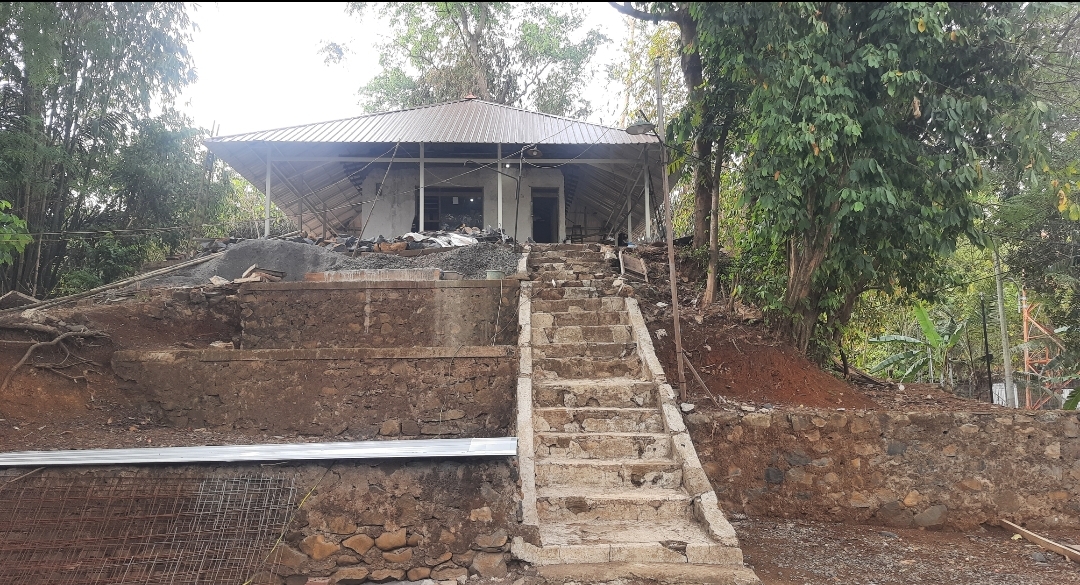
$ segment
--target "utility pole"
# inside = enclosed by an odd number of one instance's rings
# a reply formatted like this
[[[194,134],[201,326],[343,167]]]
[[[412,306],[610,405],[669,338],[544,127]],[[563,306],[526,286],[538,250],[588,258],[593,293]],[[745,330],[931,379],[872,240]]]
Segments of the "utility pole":
[[[1012,377],[1012,371],[1011,352],[1008,335],[1007,319],[1005,310],[1001,263],[996,244],[993,251],[997,301],[1002,349],[1006,403],[1008,407],[1018,408],[1018,397]]]
[[[657,101],[657,135],[660,142],[660,156],[663,192],[665,229],[667,241],[668,262],[674,324],[673,328],[679,385],[679,400],[685,402],[687,398],[687,389],[685,376],[684,357],[682,349],[680,315],[677,287],[677,275],[675,265],[672,207],[667,166],[667,147],[663,140],[666,135],[661,82],[661,65],[660,58],[656,57],[654,64],[654,73]]]
[[[988,380],[989,402],[993,404],[993,388],[991,364],[992,357],[989,351],[987,320],[985,302],[985,295],[980,292],[980,298],[982,317],[982,322],[984,334],[984,346],[985,358]]]

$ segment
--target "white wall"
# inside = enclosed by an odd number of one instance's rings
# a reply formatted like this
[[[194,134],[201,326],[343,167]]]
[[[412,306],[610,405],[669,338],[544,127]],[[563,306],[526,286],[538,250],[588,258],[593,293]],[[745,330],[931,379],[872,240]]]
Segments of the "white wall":
[[[419,185],[419,171],[415,167],[390,171],[386,176],[383,194],[373,208],[368,204],[364,206],[364,214],[372,214],[364,236],[366,240],[381,235],[388,239],[410,232],[415,214],[414,192]],[[436,167],[426,165],[426,187],[446,187],[482,188],[484,201],[484,227],[496,228],[498,224],[497,173],[489,169],[475,170],[466,174],[468,167]],[[531,188],[557,188],[560,195],[560,216],[564,207],[563,176],[561,170],[524,167],[519,207],[517,211],[517,238],[522,241],[532,236]],[[503,226],[509,236],[514,237],[515,199],[515,179],[503,176]],[[374,198],[377,184],[383,181],[386,167],[377,168],[373,166],[362,185],[365,201]],[[513,167],[501,170],[516,177],[518,169]],[[560,228],[560,239],[564,237],[564,221]]]

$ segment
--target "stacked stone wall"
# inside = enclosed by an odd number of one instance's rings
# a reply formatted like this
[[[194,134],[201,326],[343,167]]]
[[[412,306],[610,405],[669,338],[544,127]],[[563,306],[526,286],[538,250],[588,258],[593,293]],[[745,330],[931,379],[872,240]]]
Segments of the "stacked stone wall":
[[[491,281],[301,282],[245,285],[240,292],[244,349],[308,349],[328,347],[440,347],[482,345],[515,345],[517,340],[517,299],[519,282],[511,280]]]
[[[261,431],[268,434],[297,434],[334,437],[346,434],[354,439],[491,437],[512,435],[516,347],[485,347],[451,348],[280,350],[202,350],[154,352],[116,352],[112,368],[128,392],[140,394],[163,423],[179,427],[203,427]]]
[[[1080,527],[1080,423],[1076,413],[1063,411],[1023,412],[893,412],[786,409],[750,412],[730,410],[691,414],[687,421],[703,465],[725,510],[742,511],[752,515],[806,518],[831,521],[879,523],[887,526],[967,529],[1004,519],[1037,527]]]

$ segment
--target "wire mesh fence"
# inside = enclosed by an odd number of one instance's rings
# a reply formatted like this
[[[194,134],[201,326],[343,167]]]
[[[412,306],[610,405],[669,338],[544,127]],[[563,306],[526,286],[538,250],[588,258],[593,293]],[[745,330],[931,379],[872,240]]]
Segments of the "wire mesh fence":
[[[171,477],[156,474],[29,477],[0,486],[0,583],[65,585],[100,584],[193,584],[244,583],[262,568],[272,567],[275,543],[288,522],[295,495],[295,479],[281,475],[251,475],[220,477]]]

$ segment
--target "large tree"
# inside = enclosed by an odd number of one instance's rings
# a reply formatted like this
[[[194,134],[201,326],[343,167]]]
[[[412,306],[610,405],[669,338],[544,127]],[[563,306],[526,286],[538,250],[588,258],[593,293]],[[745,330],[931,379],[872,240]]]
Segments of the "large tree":
[[[32,294],[45,294],[57,284],[71,233],[99,228],[104,206],[121,198],[117,206],[110,208],[111,227],[136,228],[152,226],[152,218],[173,219],[157,205],[149,205],[143,190],[120,193],[136,176],[122,177],[112,173],[124,150],[133,145],[155,103],[166,103],[195,76],[185,47],[191,30],[186,6],[179,3],[42,3],[0,2],[0,161],[0,199],[11,204],[10,212],[22,219],[35,239],[11,264],[0,269],[0,290],[19,289]],[[163,173],[150,177],[167,182]]]
[[[982,184],[986,167],[1039,170],[1042,164],[1037,143],[1044,106],[1031,98],[1032,59],[1029,48],[1040,7],[1034,4],[1006,3],[960,4],[930,3],[733,3],[692,5],[704,61],[724,59],[732,74],[754,85],[746,100],[750,145],[746,165],[746,202],[751,206],[758,251],[774,255],[786,268],[785,289],[778,301],[778,321],[799,349],[806,351],[821,320],[833,325],[844,321],[859,294],[871,287],[919,289],[939,259],[953,250],[960,235],[982,241],[975,224],[982,211],[970,195]],[[732,51],[732,30],[741,31],[742,45]]]
[[[349,4],[348,11],[363,18],[373,14],[391,23],[390,40],[379,47],[382,71],[359,91],[368,112],[404,108],[459,99],[471,94],[488,101],[534,109],[542,112],[575,117],[588,116],[591,106],[581,95],[591,72],[589,64],[597,49],[607,39],[598,29],[582,30],[583,10],[573,5],[546,3],[436,2],[381,4],[357,2]],[[345,44],[329,43],[322,49],[330,62],[346,58],[349,50]]]

